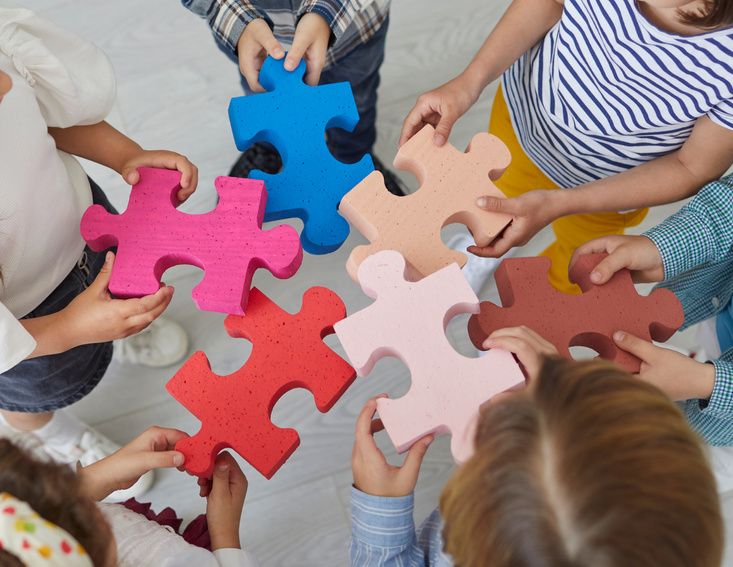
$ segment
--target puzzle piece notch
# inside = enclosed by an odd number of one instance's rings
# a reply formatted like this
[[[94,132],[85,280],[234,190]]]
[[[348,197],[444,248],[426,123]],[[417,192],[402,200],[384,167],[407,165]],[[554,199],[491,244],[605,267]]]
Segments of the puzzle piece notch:
[[[468,328],[471,341],[478,349],[491,332],[501,328],[524,325],[534,330],[555,346],[561,355],[570,358],[569,346],[583,346],[595,350],[602,358],[610,360],[630,372],[639,372],[640,359],[617,347],[611,338],[615,331],[623,330],[648,341],[666,342],[685,321],[681,305],[673,293],[665,289],[657,289],[647,296],[642,296],[637,293],[628,270],[619,270],[606,284],[597,286],[590,281],[590,273],[606,254],[589,254],[580,257],[570,272],[570,280],[580,286],[583,291],[580,295],[564,294],[550,285],[548,276],[551,260],[545,257],[504,259],[495,273],[495,280],[499,291],[502,307],[487,301],[481,303],[480,313],[470,318]]]
[[[337,160],[326,146],[325,130],[335,126],[351,132],[359,119],[350,85],[346,82],[312,87],[304,84],[305,60],[292,72],[284,70],[283,61],[267,57],[260,73],[260,83],[270,92],[231,99],[229,107],[229,117],[237,148],[243,151],[256,141],[269,142],[279,151],[283,162],[283,171],[277,174],[268,174],[259,170],[252,171],[249,177],[265,181],[269,195],[264,221],[300,218],[304,224],[301,239],[304,250],[312,254],[325,254],[337,250],[349,235],[349,223],[338,214],[337,208],[344,195],[375,169],[371,157],[367,155],[355,164],[346,164]]]
[[[221,200],[214,211],[198,215],[186,214],[176,209],[181,173],[176,171],[140,167],[140,181],[132,188],[127,210],[120,215],[112,215],[99,205],[93,205],[84,213],[81,223],[81,235],[93,250],[100,251],[112,246],[118,247],[109,287],[111,293],[120,298],[140,297],[154,293],[159,289],[164,271],[176,265],[189,264],[205,270],[204,279],[191,291],[194,302],[201,310],[237,314],[244,314],[253,274],[258,267],[266,268],[279,278],[288,278],[296,273],[302,261],[302,252],[296,231],[290,226],[282,225],[263,232],[261,228],[267,194],[263,181],[223,177],[219,177],[214,181]]]
[[[498,178],[509,164],[511,157],[507,148],[498,138],[487,133],[476,134],[464,153],[447,143],[439,148],[434,143],[434,127],[427,125],[399,149],[394,164],[397,168],[414,174],[421,185],[418,191],[403,198],[387,193],[381,173],[375,171],[347,194],[342,201],[338,210],[370,241],[369,245],[357,246],[348,258],[347,271],[356,282],[359,264],[377,251],[391,249],[399,252],[407,259],[409,279],[415,281],[455,262],[462,268],[468,257],[463,253],[449,249],[442,241],[440,231],[445,226],[455,223],[464,224],[470,229],[479,246],[486,246],[507,226],[511,219],[509,215],[483,211],[476,206],[477,198],[483,196],[506,197],[491,181]]]
[[[245,316],[228,316],[224,323],[230,336],[250,339],[253,351],[244,366],[230,375],[220,376],[214,374],[204,353],[196,352],[166,385],[167,390],[202,422],[201,430],[192,437],[180,441],[175,447],[186,456],[185,467],[190,473],[205,477],[213,473],[216,454],[225,448],[232,448],[269,480],[299,446],[300,440],[296,430],[280,428],[271,423],[271,414],[275,404],[285,393],[294,388],[305,388],[313,394],[316,406],[323,413],[329,411],[356,378],[355,370],[323,342],[323,338],[334,332],[333,324],[346,316],[344,304],[335,293],[325,288],[315,287],[305,292],[300,312],[294,315],[285,312],[256,288],[252,289],[249,307]]]
[[[456,264],[452,264],[418,282],[406,281],[406,261],[397,251],[385,250],[367,258],[359,268],[359,279],[366,294],[377,299],[373,304],[337,323],[334,329],[360,377],[369,374],[377,361],[386,356],[393,356],[403,361],[411,371],[412,385],[407,394],[399,399],[378,399],[378,411],[387,432],[399,452],[404,452],[418,439],[428,434],[451,433],[451,451],[458,464],[467,460],[473,451],[473,433],[480,406],[496,394],[524,382],[524,376],[510,353],[495,348],[482,358],[467,358],[456,352],[446,338],[445,331],[450,320],[459,313],[477,313],[478,299]]]

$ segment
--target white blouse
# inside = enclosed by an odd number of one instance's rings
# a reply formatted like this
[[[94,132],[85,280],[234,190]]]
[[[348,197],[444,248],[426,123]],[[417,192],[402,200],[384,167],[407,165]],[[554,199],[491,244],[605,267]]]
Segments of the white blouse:
[[[78,260],[85,245],[79,231],[79,222],[84,211],[92,202],[89,184],[83,169],[74,157],[57,149],[47,128],[94,124],[104,120],[114,104],[116,92],[113,68],[107,57],[93,44],[23,7],[7,0],[0,0],[0,69],[12,77],[13,87],[0,103],[0,268],[3,272],[0,289],[0,355],[0,371],[5,371],[30,354],[35,344],[17,319],[27,314],[40,304],[68,274]]]

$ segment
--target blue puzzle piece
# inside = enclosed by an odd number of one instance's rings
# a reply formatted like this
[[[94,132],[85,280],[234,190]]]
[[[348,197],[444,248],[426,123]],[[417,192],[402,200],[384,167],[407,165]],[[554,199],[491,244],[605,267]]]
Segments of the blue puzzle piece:
[[[229,117],[237,148],[242,152],[256,141],[268,141],[279,151],[283,164],[283,172],[273,175],[257,170],[251,172],[250,178],[265,181],[268,197],[264,220],[271,221],[297,217],[305,224],[300,237],[303,249],[312,254],[326,254],[339,248],[349,235],[349,223],[336,212],[343,196],[375,169],[370,156],[364,156],[357,164],[344,164],[332,156],[325,142],[325,130],[335,126],[352,132],[359,118],[350,85],[346,82],[313,87],[304,84],[305,60],[291,73],[284,69],[282,61],[267,57],[260,73],[260,83],[269,92],[233,98],[229,106]]]

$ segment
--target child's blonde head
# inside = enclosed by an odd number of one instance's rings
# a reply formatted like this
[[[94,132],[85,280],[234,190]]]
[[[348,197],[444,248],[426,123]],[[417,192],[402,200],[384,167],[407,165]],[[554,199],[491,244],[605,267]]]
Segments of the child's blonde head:
[[[453,475],[444,490],[439,504],[445,523],[444,536],[447,550],[460,567],[586,566],[601,567],[716,567],[720,565],[723,546],[723,527],[714,480],[700,445],[676,406],[655,388],[606,362],[547,359],[533,387],[495,404],[489,404],[483,409],[477,434],[475,455]]]

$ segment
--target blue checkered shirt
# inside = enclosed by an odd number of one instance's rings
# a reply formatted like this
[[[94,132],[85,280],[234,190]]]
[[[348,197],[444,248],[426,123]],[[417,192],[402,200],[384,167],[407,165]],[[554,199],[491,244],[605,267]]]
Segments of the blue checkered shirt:
[[[665,280],[660,286],[672,290],[683,305],[685,316],[684,328],[715,316],[727,307],[733,294],[733,174],[704,187],[696,196],[678,212],[644,234],[654,242],[663,257]],[[688,400],[684,408],[689,423],[711,445],[733,446],[733,347],[722,354],[719,359],[712,361],[716,369],[715,386],[710,400]]]
[[[443,552],[442,527],[442,519],[437,508],[421,525],[416,532],[413,517],[414,494],[399,498],[378,497],[366,494],[352,487],[351,492],[351,508],[352,530],[349,552],[352,567],[453,567],[453,560]]]
[[[353,0],[349,1],[323,0],[304,0],[300,1],[272,0],[265,2],[253,2],[241,0],[181,0],[184,6],[201,17],[207,20],[220,47],[234,57],[237,57],[237,43],[247,24],[255,19],[262,18],[270,25],[274,35],[287,51],[291,45],[297,23],[301,16],[309,12],[316,12],[325,19],[332,31],[332,40],[326,56],[326,67],[330,66],[357,47],[366,42],[377,32],[387,18],[391,0]]]

